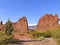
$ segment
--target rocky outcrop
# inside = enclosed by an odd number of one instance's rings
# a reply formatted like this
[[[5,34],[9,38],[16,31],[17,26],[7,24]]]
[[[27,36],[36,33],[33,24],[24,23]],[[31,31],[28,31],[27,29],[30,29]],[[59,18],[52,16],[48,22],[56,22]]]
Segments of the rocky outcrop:
[[[20,18],[17,22],[13,23],[14,26],[14,30],[16,30],[20,32],[21,33],[26,33],[28,30],[28,23],[26,17],[24,17]]]
[[[23,33],[14,33],[13,36],[14,39],[18,39],[18,40],[26,38],[27,40],[27,38],[31,38],[33,36],[31,34]]]
[[[52,14],[45,14],[44,16],[40,18],[38,22],[37,29],[35,30],[40,31],[49,30],[54,29],[57,25],[58,27],[58,19],[59,21],[57,13],[54,17]]]
[[[13,33],[13,38],[17,39],[26,38],[31,37],[27,34],[28,30],[28,23],[26,17],[23,17],[21,18],[16,22],[14,24],[13,22],[14,30],[18,32]]]

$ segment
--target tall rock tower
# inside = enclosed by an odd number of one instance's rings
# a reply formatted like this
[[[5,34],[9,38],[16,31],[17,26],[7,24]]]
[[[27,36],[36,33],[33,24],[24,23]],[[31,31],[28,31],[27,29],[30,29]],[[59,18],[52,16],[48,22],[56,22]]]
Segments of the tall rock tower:
[[[38,22],[37,29],[35,30],[40,31],[42,31],[54,29],[57,25],[58,27],[58,19],[59,21],[57,13],[54,17],[52,14],[45,14],[44,16],[40,18]]]
[[[17,22],[14,23],[14,30],[16,30],[20,32],[21,33],[26,33],[28,30],[28,23],[26,17],[24,17],[20,18]]]
[[[30,38],[32,36],[28,34],[27,35],[28,29],[28,23],[26,17],[21,17],[23,18],[20,18],[17,22],[13,23],[14,29],[15,30],[19,32],[15,33],[17,32],[13,33],[13,38],[17,39]]]

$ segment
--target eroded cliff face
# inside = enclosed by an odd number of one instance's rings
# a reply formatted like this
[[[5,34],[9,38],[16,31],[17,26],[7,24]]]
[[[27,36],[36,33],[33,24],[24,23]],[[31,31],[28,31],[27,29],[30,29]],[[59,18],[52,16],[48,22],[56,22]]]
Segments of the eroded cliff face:
[[[59,21],[57,13],[54,17],[52,14],[46,14],[40,18],[37,25],[37,29],[35,30],[40,31],[50,30],[53,29],[58,26],[58,19]]]
[[[21,33],[26,33],[28,30],[28,23],[26,17],[24,17],[20,18],[17,22],[14,23],[14,30],[16,30],[20,32]]]
[[[19,31],[14,33],[13,34],[13,38],[18,39],[28,38],[32,36],[28,34],[27,35],[28,29],[28,23],[26,17],[24,17],[20,18],[17,22],[13,23],[14,29],[14,30]]]

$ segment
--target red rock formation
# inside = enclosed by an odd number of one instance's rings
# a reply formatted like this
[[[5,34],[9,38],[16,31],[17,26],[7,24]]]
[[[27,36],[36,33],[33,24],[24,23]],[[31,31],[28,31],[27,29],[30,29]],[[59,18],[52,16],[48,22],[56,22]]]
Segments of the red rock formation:
[[[26,17],[24,17],[20,18],[17,22],[14,23],[14,30],[16,30],[20,32],[21,33],[26,33],[28,30],[28,23]]]
[[[31,38],[32,36],[32,35],[25,33],[26,34],[22,33],[22,34],[17,33],[12,34],[14,35],[13,38],[16,39],[20,39],[18,40],[26,38]]]
[[[50,30],[55,28],[58,24],[58,16],[57,15],[53,16],[52,14],[45,14],[44,16],[40,18],[38,22],[37,29],[36,28],[37,31]]]
[[[19,31],[14,33],[13,34],[13,38],[17,39],[26,38],[30,37],[28,33],[27,35],[28,29],[28,23],[26,17],[24,17],[20,18],[17,22],[13,23],[14,29],[14,30]]]

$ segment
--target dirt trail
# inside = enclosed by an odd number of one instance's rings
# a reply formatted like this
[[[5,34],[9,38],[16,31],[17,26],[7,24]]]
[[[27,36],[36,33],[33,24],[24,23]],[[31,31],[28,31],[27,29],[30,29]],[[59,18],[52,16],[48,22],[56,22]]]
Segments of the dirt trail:
[[[42,41],[38,41],[32,42],[33,41],[29,42],[20,42],[20,44],[12,44],[15,45],[57,45],[57,44],[54,39],[50,38],[47,38]]]

